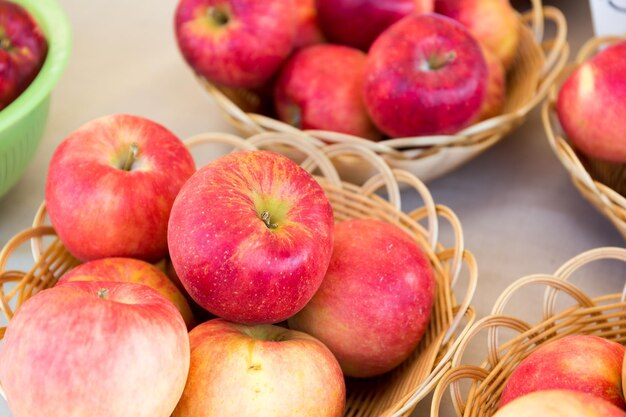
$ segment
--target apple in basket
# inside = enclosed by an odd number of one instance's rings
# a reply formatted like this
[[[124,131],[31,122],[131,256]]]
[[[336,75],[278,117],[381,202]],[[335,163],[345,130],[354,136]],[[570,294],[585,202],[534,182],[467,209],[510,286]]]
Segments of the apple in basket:
[[[506,76],[504,68],[501,62],[496,55],[483,45],[482,49],[487,65],[488,70],[486,95],[479,115],[478,120],[484,120],[501,114],[506,100]]]
[[[109,281],[135,283],[146,285],[156,290],[175,305],[181,314],[189,330],[194,326],[195,320],[191,309],[185,297],[168,277],[160,270],[151,264],[143,261],[130,258],[104,258],[79,265],[63,275],[56,285],[76,281]]]
[[[41,30],[28,11],[18,4],[4,0],[0,0],[0,110],[6,107],[22,93],[34,79],[43,65],[47,52],[47,42]]]
[[[624,359],[625,349],[622,345],[610,340],[591,335],[573,335],[549,342],[541,346],[522,361],[515,369],[507,381],[500,399],[500,406],[504,406],[516,398],[535,391],[558,389],[565,389],[583,392],[594,395],[612,403],[621,408],[626,407],[621,387],[622,375],[622,364]]]
[[[520,37],[519,33],[520,27],[519,15],[507,0],[435,0],[435,8],[436,12],[454,19],[463,24],[475,38],[498,56],[506,70],[510,68],[516,55]]]
[[[315,44],[321,43],[326,41],[319,25],[318,13],[316,7],[315,0],[294,0],[296,8],[296,32],[294,44],[295,49],[301,48]]]
[[[362,93],[366,55],[362,51],[342,45],[320,44],[301,49],[287,61],[280,72],[274,92],[276,110],[280,120],[303,129],[318,129],[350,134],[374,140],[379,139],[381,135],[370,119],[364,104]]]
[[[321,342],[306,334],[272,325],[260,325],[252,326],[232,323],[221,319],[215,319],[202,323],[190,332],[191,362],[189,377],[180,401],[172,417],[227,416],[250,417],[292,417],[296,416],[341,417],[345,406],[345,384],[340,367],[330,351]]]
[[[69,251],[81,261],[110,257],[132,257],[154,262],[167,255],[167,224],[172,204],[181,186],[195,172],[195,165],[191,155],[179,139],[163,126],[144,118],[128,115],[112,115],[99,118],[89,122],[69,135],[57,148],[49,165],[45,199],[49,217],[59,236]]]
[[[626,417],[626,412],[614,405],[600,398],[585,393],[567,390],[549,390],[535,392],[519,398],[508,404],[493,415],[493,417]]]
[[[409,15],[393,25],[380,35],[369,50],[365,71],[364,95],[367,108],[375,124],[385,133],[392,137],[399,137],[454,133],[473,122],[478,117],[486,94],[487,66],[478,43],[461,24],[445,17],[433,14]]]
[[[622,392],[625,398],[626,398],[626,355],[625,357],[622,366]]]
[[[333,218],[332,208],[323,190],[314,177],[288,158],[269,151],[249,151],[233,153],[214,160],[197,171],[182,188],[174,203],[169,221],[168,240],[171,259],[178,277],[193,299],[200,305],[215,315],[233,321],[247,323],[272,323],[285,320],[303,307],[319,287],[329,264],[332,248]]]
[[[338,223],[335,227],[335,240],[331,262],[321,287],[312,299],[302,310],[289,320],[290,327],[307,333],[319,339],[335,354],[346,376],[368,377],[384,373],[397,366],[411,354],[427,329],[435,294],[435,281],[433,269],[427,257],[413,239],[397,226],[374,219],[354,219]]]
[[[253,88],[260,87],[271,77],[291,51],[294,45],[297,24],[295,4],[292,0],[179,0],[175,15],[175,28],[178,45],[188,64],[198,73],[210,81],[230,87]]]
[[[434,11],[434,0],[316,0],[320,24],[323,31],[331,42],[347,45],[366,51],[380,33],[397,21],[406,16],[413,13],[425,13]]]
[[[626,41],[621,41],[606,48],[578,67],[566,80],[560,89],[556,105],[556,109],[559,121],[569,140],[583,153],[590,157],[621,164],[626,163],[626,120],[622,111],[626,106],[626,46]]]
[[[0,353],[0,381],[13,417],[48,416],[137,417],[169,417],[181,396],[188,375],[190,359],[189,340],[185,323],[175,306],[156,291],[144,285],[113,282],[70,282],[42,291],[26,301],[18,310],[8,326]]]

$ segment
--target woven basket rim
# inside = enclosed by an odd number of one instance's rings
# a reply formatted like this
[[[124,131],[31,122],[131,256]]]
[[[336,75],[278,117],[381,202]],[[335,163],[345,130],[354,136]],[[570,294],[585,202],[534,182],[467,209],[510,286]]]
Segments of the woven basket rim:
[[[490,382],[501,375],[505,367],[514,367],[510,357],[511,352],[522,344],[539,346],[548,337],[555,334],[557,323],[566,321],[565,327],[572,325],[576,317],[593,316],[599,321],[605,320],[601,314],[606,310],[626,310],[626,283],[621,293],[605,294],[591,298],[580,287],[569,282],[569,278],[579,269],[597,261],[614,260],[626,263],[626,248],[614,247],[599,247],[584,252],[569,260],[552,274],[535,274],[520,278],[508,286],[497,299],[490,314],[474,322],[464,335],[451,363],[451,367],[442,377],[434,391],[431,407],[431,417],[438,416],[445,390],[449,388],[451,397],[457,416],[480,415],[482,404],[477,402],[477,395],[491,389]],[[516,292],[532,285],[540,285],[545,287],[543,303],[536,303],[542,306],[543,318],[536,323],[529,323],[515,316],[503,313],[505,308]],[[464,354],[477,335],[483,331],[488,331],[486,354],[480,366],[463,364]],[[578,304],[555,311],[555,302],[557,294],[566,294]],[[498,329],[504,327],[518,332],[501,345],[498,341]],[[470,389],[464,395],[459,384],[464,380],[473,381]],[[560,338],[569,334],[565,332],[555,335]],[[475,413],[470,415],[468,409]]]
[[[266,132],[247,139],[224,133],[204,133],[187,139],[183,142],[191,148],[210,144],[226,144],[238,150],[262,149],[280,143],[289,144],[306,152],[300,166],[314,174],[331,199],[336,195],[344,199],[354,198],[356,204],[364,200],[380,208],[391,219],[396,219],[397,223],[418,242],[435,268],[439,286],[444,285],[450,297],[440,309],[445,310],[448,318],[444,327],[441,323],[431,324],[438,337],[430,341],[430,353],[427,348],[424,354],[432,355],[433,364],[425,378],[418,386],[411,387],[411,391],[398,402],[392,404],[384,416],[403,416],[433,389],[438,380],[449,367],[453,354],[475,316],[471,304],[476,287],[478,271],[474,257],[465,247],[461,225],[453,211],[446,206],[435,204],[427,187],[418,179],[408,172],[391,168],[374,152],[354,144],[337,144],[318,147],[305,138],[294,139],[293,135],[277,132]],[[9,301],[17,296],[21,302],[41,288],[30,289],[31,283],[25,282],[27,276],[35,271],[47,270],[50,259],[49,250],[43,242],[43,236],[55,236],[54,228],[46,224],[46,204],[42,204],[36,214],[32,227],[14,236],[0,251],[0,283],[19,281],[17,286],[7,291],[0,285],[0,306],[9,321],[14,313]],[[379,172],[360,186],[342,180],[330,159],[348,154],[362,158],[370,162]],[[30,272],[6,271],[7,261],[19,246],[30,243],[35,267]],[[399,183],[407,184],[419,194],[422,206],[407,212],[402,211],[400,188]],[[443,221],[451,228],[455,239],[452,247],[444,247],[439,241],[440,225]],[[464,291],[458,302],[454,293],[463,270]],[[381,188],[386,190],[387,200],[376,193]],[[29,287],[26,297],[21,294],[25,287]],[[5,329],[0,329],[2,337]]]
[[[274,130],[310,136],[320,146],[328,142],[345,143],[357,143],[382,155],[389,163],[398,162],[409,163],[424,157],[428,157],[444,149],[461,147],[476,148],[477,152],[494,144],[513,128],[522,123],[527,114],[544,99],[551,84],[567,61],[569,50],[566,38],[567,32],[567,23],[564,16],[560,10],[551,6],[542,6],[541,0],[530,0],[532,9],[520,16],[520,21],[523,26],[529,28],[535,41],[546,53],[545,60],[535,94],[525,105],[512,112],[499,115],[472,125],[455,134],[397,138],[393,138],[375,142],[357,136],[322,130],[301,130],[275,119],[260,114],[245,112],[221,92],[219,88],[204,78],[196,74],[198,81],[218,104],[226,115],[228,120],[236,124],[240,123],[252,132],[258,133],[269,130]],[[544,39],[544,27],[547,22],[552,22],[557,29],[553,39]]]

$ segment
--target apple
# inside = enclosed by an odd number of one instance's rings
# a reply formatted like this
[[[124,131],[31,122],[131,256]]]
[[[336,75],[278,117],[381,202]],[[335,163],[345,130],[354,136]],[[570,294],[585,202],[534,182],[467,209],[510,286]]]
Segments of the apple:
[[[434,11],[434,0],[316,0],[317,9],[321,28],[331,42],[342,44],[367,51],[376,38],[387,28],[404,17],[414,13],[426,13]]]
[[[549,390],[536,392],[520,397],[496,412],[492,417],[626,417],[626,412],[612,404],[602,399],[589,394],[574,391],[564,390]]]
[[[507,381],[500,399],[500,406],[504,406],[516,398],[535,391],[555,389],[566,389],[589,393],[608,401],[621,408],[626,407],[622,391],[621,382],[622,363],[624,359],[625,349],[621,344],[606,339],[591,335],[573,335],[554,340],[541,346],[522,361],[514,370]]]
[[[303,307],[319,287],[329,263],[332,249],[333,217],[332,208],[323,190],[312,175],[284,156],[269,151],[248,151],[233,153],[219,158],[199,169],[185,184],[174,202],[169,223],[168,238],[171,259],[177,275],[193,299],[212,314],[233,321],[247,323],[273,323],[285,320]]]
[[[626,72],[626,41],[621,41],[608,47],[578,67],[565,81],[559,91],[556,104],[556,110],[560,123],[568,138],[576,148],[589,157],[609,162],[621,164],[626,163],[626,123],[621,110],[626,107],[626,80],[623,76]]]
[[[365,102],[371,117],[380,130],[392,137],[416,136],[454,133],[473,122],[478,117],[486,94],[487,66],[479,45],[463,26],[448,18],[434,14],[410,15],[396,23],[379,36],[369,51],[365,70],[364,93]]]
[[[626,355],[625,357],[622,364],[622,393],[625,398],[626,398]]]
[[[72,133],[58,146],[49,165],[45,197],[46,205],[51,222],[66,247],[74,256],[83,261],[109,257],[129,257],[154,262],[167,255],[167,224],[172,204],[182,185],[195,172],[195,165],[191,155],[180,140],[163,126],[144,118],[128,115],[110,115],[90,121]]]
[[[6,107],[13,101],[31,84],[43,65],[47,52],[47,41],[38,25],[26,9],[15,3],[4,0],[0,0],[0,110]]]
[[[294,416],[341,417],[345,406],[345,384],[340,367],[330,351],[321,342],[306,334],[272,325],[260,325],[252,326],[232,323],[221,319],[215,319],[201,324],[190,332],[191,362],[189,377],[180,401],[171,417],[229,416],[248,417],[290,417]]]
[[[381,135],[369,117],[362,97],[363,77],[366,60],[366,55],[359,50],[341,45],[321,44],[302,49],[288,60],[281,71],[275,87],[274,95],[278,119],[302,129],[318,129],[350,134],[374,140],[379,139]]]
[[[355,377],[369,377],[387,372],[401,363],[411,354],[427,329],[435,295],[435,282],[434,271],[427,257],[413,239],[397,226],[374,219],[354,219],[338,223],[335,227],[335,236],[332,258],[322,285],[309,303],[288,321],[290,328],[302,331],[316,337],[330,349],[338,360],[345,375]]]
[[[0,353],[0,380],[13,417],[46,416],[135,417],[169,417],[183,392],[189,369],[190,357],[189,339],[184,321],[172,303],[148,286],[127,283],[82,281],[71,282],[39,292],[22,305],[8,325]]]
[[[485,98],[478,118],[479,121],[488,119],[500,115],[504,107],[506,96],[506,76],[504,68],[501,62],[497,56],[487,48],[482,47],[482,51],[484,55],[487,66],[487,86]]]
[[[156,290],[173,303],[181,314],[188,328],[193,328],[195,321],[194,316],[188,303],[184,296],[166,275],[154,266],[146,262],[130,258],[104,258],[79,265],[63,275],[56,285],[76,281],[108,281],[144,284]]]
[[[175,28],[178,45],[188,64],[198,73],[210,81],[230,87],[249,88],[260,87],[272,76],[293,48],[296,34],[296,11],[293,0],[179,0],[175,15]]]
[[[315,0],[294,0],[296,9],[296,31],[294,48],[297,49],[316,44],[323,43],[325,39],[319,25]]]
[[[520,21],[519,16],[508,0],[435,0],[435,8],[436,12],[454,19],[463,24],[475,38],[498,56],[506,70],[510,68],[516,56],[519,42]]]

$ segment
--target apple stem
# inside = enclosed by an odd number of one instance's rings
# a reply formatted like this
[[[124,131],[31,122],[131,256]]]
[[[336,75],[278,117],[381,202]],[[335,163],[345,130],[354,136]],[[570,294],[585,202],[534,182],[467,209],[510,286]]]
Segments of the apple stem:
[[[102,288],[97,291],[97,296],[102,299],[107,299],[108,295],[108,289],[104,288]]]
[[[138,144],[134,142],[129,146],[129,151],[127,155],[127,158],[122,168],[125,171],[130,171],[137,157],[137,154],[139,150]]]
[[[223,26],[227,24],[228,24],[229,20],[230,20],[229,15],[219,8],[215,7],[209,7],[207,11],[207,13],[212,20],[214,21],[217,26]]]
[[[271,223],[271,220],[270,215],[268,211],[263,211],[261,214],[261,218],[268,228],[273,229],[277,228],[279,226],[275,223]]]
[[[453,50],[443,55],[436,55],[426,60],[422,65],[422,69],[426,71],[435,71],[441,69],[449,63],[453,62],[456,58],[456,54]]]

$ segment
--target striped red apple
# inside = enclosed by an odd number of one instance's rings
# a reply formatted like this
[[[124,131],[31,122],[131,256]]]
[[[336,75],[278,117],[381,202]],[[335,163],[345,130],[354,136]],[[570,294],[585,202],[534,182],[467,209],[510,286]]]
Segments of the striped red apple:
[[[333,211],[324,191],[311,174],[289,159],[276,153],[265,151],[249,151],[230,154],[214,160],[197,171],[183,186],[174,203],[169,221],[168,240],[171,259],[178,277],[194,300],[210,312],[228,320],[245,323],[275,323],[286,319],[301,309],[319,288],[329,263],[332,249],[333,223]]]
[[[588,393],[608,401],[621,408],[626,407],[622,391],[622,365],[626,349],[619,343],[593,335],[573,335],[554,340],[541,346],[522,361],[514,370],[507,381],[500,399],[500,406],[504,406],[515,399],[536,391],[555,389],[565,389]]]
[[[129,257],[155,262],[167,255],[167,224],[172,205],[181,186],[195,172],[195,164],[188,150],[174,134],[160,124],[138,116],[117,114],[98,118],[87,123],[69,135],[56,149],[49,166],[46,187],[45,201],[51,222],[66,247],[74,256],[83,261],[111,257]]]

